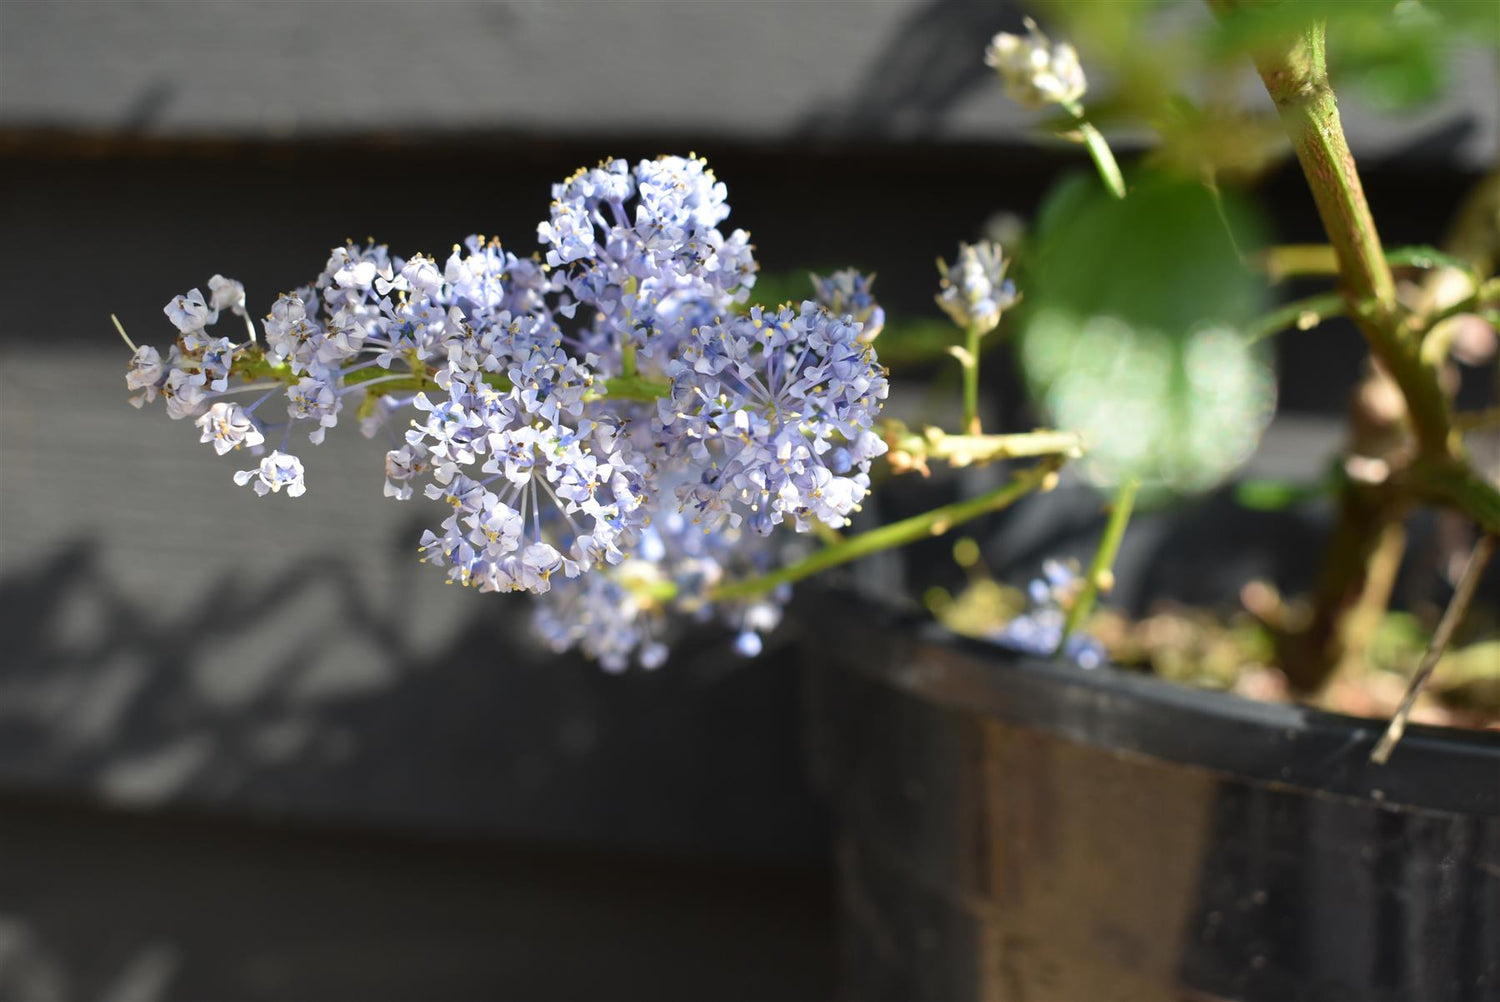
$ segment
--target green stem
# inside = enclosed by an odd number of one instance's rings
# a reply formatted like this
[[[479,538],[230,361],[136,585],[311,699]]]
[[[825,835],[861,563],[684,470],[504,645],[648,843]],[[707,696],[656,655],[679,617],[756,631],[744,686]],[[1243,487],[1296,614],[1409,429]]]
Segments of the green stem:
[[[1431,318],[1429,330],[1438,323],[1453,316],[1466,313],[1481,313],[1489,308],[1500,304],[1500,275],[1488,279],[1479,284],[1472,294],[1434,314]]]
[[[1277,309],[1250,325],[1245,332],[1247,343],[1255,343],[1291,327],[1301,330],[1309,330],[1326,320],[1347,313],[1347,307],[1343,296],[1337,292],[1309,297],[1289,303]]]
[[[1248,341],[1254,343],[1290,327],[1307,330],[1330,318],[1348,313],[1347,302],[1341,294],[1327,293],[1297,300],[1280,307],[1247,327],[1245,334]],[[1457,315],[1483,311],[1492,303],[1500,302],[1500,276],[1482,282],[1474,293],[1434,314],[1427,325],[1429,335],[1423,342],[1420,355],[1431,364],[1438,364],[1446,354],[1447,345],[1434,342],[1430,333],[1439,323]],[[1387,259],[1394,262],[1398,256],[1393,252]],[[1448,268],[1456,265],[1444,264]]]
[[[883,437],[890,449],[886,457],[897,471],[924,467],[929,459],[943,460],[955,467],[983,464],[1003,459],[1056,455],[1074,458],[1083,452],[1083,437],[1072,431],[1038,430],[1026,433],[1004,434],[952,435],[935,428],[926,428],[921,433],[911,431],[898,421],[890,420],[881,428]]]
[[[1061,654],[1069,637],[1083,625],[1092,610],[1100,589],[1112,585],[1112,567],[1123,539],[1131,514],[1139,482],[1129,478],[1119,485],[1107,524],[1083,582],[1083,586],[1070,605],[1055,654]]]
[[[622,375],[605,380],[606,394],[610,399],[625,399],[649,402],[668,396],[672,390],[669,382],[652,380],[641,376]]]
[[[939,507],[918,515],[845,538],[841,542],[818,550],[799,561],[766,574],[725,584],[715,589],[712,598],[721,601],[749,598],[854,560],[923,539],[944,534],[952,527],[983,515],[1004,509],[1029,492],[1043,486],[1063,462],[1062,458],[1052,457],[1017,475],[1003,487],[975,498]]]
[[[1253,262],[1273,284],[1289,278],[1335,276],[1339,273],[1337,256],[1329,244],[1287,244],[1269,247],[1256,256]]]
[[[1082,106],[1076,102],[1067,102],[1062,107],[1078,120],[1074,126],[1080,135],[1105,185],[1114,196],[1121,199],[1126,198],[1127,190],[1121,170],[1104,136],[1093,124],[1086,120]]]
[[[1270,247],[1257,256],[1256,263],[1272,283],[1289,278],[1331,277],[1340,275],[1339,257],[1330,244],[1291,244]],[[1385,254],[1385,261],[1391,268],[1408,267],[1429,270],[1442,267],[1455,268],[1472,275],[1474,271],[1473,265],[1456,256],[1426,245],[1416,245],[1392,249]]]
[[[978,414],[979,356],[982,331],[975,325],[971,324],[966,329],[965,354],[959,358],[963,368],[963,427],[966,434],[978,435],[983,432]]]
[[[669,395],[672,388],[668,382],[646,378],[638,375],[622,375],[603,380],[604,393],[588,393],[584,399],[623,399],[650,402]],[[253,348],[235,361],[234,373],[248,379],[269,378],[293,385],[299,378],[287,365],[272,365],[257,348]],[[420,369],[412,369],[407,377],[399,379],[387,379],[369,391],[373,396],[399,391],[435,389],[434,369],[424,366]],[[345,378],[345,385],[356,386],[364,382],[390,376],[388,370],[372,368],[350,373]],[[485,382],[501,392],[512,387],[509,378],[496,372],[485,375]]]
[[[1485,533],[1500,534],[1500,491],[1492,481],[1479,474],[1466,462],[1441,459],[1420,459],[1406,472],[1405,483],[1415,495],[1425,500],[1450,506],[1470,516]]]
[[[1403,323],[1392,272],[1386,258],[1342,127],[1335,96],[1327,77],[1324,22],[1315,20],[1289,40],[1279,52],[1264,51],[1256,56],[1257,68],[1279,112],[1307,180],[1337,260],[1350,310],[1374,353],[1394,379],[1406,400],[1414,433],[1423,455],[1449,455],[1449,406],[1434,371],[1421,363],[1418,341]]]
[[[1121,170],[1105,138],[1096,127],[1086,121],[1082,121],[1080,127],[1087,148],[1101,177],[1112,194],[1118,199],[1126,198],[1127,190]]]

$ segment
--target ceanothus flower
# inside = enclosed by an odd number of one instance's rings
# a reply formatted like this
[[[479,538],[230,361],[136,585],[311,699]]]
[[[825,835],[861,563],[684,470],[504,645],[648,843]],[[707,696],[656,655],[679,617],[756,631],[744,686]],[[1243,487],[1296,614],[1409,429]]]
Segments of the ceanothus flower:
[[[197,369],[174,367],[168,373],[159,391],[165,401],[168,414],[174,420],[197,415],[200,411],[206,395],[206,376]]]
[[[778,622],[789,588],[738,601],[720,601],[715,589],[733,578],[769,571],[795,543],[768,534],[779,523],[842,525],[868,492],[870,461],[886,448],[872,428],[887,392],[885,375],[868,343],[882,322],[866,278],[844,271],[817,282],[825,304],[739,315],[758,270],[747,233],[720,230],[729,213],[726,188],[699,157],[663,157],[634,165],[611,159],[555,185],[550,215],[538,228],[541,253],[519,258],[493,240],[470,236],[444,259],[418,254],[402,259],[373,242],[334,248],[314,281],[280,296],[244,342],[209,332],[222,315],[246,316],[244,287],[219,274],[164,308],[177,334],[168,352],[132,348],[126,381],[136,407],[161,396],[172,418],[193,417],[203,440],[221,454],[246,448],[259,460],[233,478],[259,495],[306,491],[303,462],[285,449],[302,421],[316,444],[351,411],[365,436],[388,435],[383,492],[402,501],[420,493],[443,509],[442,521],[421,535],[422,559],[446,568],[450,579],[485,590],[526,590],[538,595],[537,625],[555,647],[580,647],[610,668],[662,663],[677,619],[718,620],[734,631],[736,650],[752,657]]]
[[[210,307],[215,316],[226,309],[239,316],[244,316],[246,296],[243,284],[235,280],[216,274],[207,281],[210,291]]]
[[[213,404],[195,423],[202,433],[201,442],[212,443],[217,454],[223,455],[230,451],[244,447],[253,449],[263,444],[264,436],[255,423],[238,403],[222,401]]]
[[[238,472],[234,476],[234,482],[241,487],[251,483],[256,494],[262,496],[283,490],[291,497],[297,497],[306,492],[303,465],[298,457],[274,450],[261,461],[258,467]]]
[[[1088,86],[1076,50],[1066,42],[1053,43],[1038,28],[1032,19],[1026,17],[1027,37],[1004,32],[996,34],[986,49],[984,63],[997,71],[1004,82],[1006,95],[1025,107],[1038,108],[1053,102],[1069,109],[1082,98]]]
[[[961,329],[976,329],[982,336],[998,326],[1002,313],[1019,299],[1013,283],[1004,276],[1009,266],[999,245],[988,240],[974,245],[961,243],[957,260],[951,268],[942,258],[937,261],[941,276],[940,291],[936,299],[938,304]]]
[[[1076,570],[1064,562],[1049,559],[1042,564],[1043,576],[1030,582],[1027,592],[1029,602],[1027,610],[988,635],[989,639],[1016,652],[1041,657],[1053,657],[1063,640],[1067,605],[1076,594],[1080,582]],[[1076,631],[1069,635],[1062,651],[1062,655],[1084,669],[1096,668],[1107,663],[1106,653],[1101,643],[1089,635]]]
[[[138,409],[154,400],[166,376],[166,371],[159,352],[152,346],[141,346],[134,351],[127,370],[126,379],[127,388],[131,390],[141,390],[141,394],[131,397],[129,402]]]
[[[799,531],[809,531],[813,519],[841,528],[868,490],[870,461],[885,451],[885,443],[871,430],[889,389],[872,347],[861,341],[859,324],[834,317],[810,301],[797,310],[787,305],[772,314],[753,307],[748,315],[696,328],[668,369],[672,394],[658,402],[658,418],[669,447],[702,470],[701,480],[677,487],[678,501],[709,529],[738,524],[747,509],[751,529],[764,534],[789,517]]]
[[[293,420],[308,420],[317,422],[319,426],[310,433],[309,440],[315,444],[321,444],[328,428],[336,426],[343,399],[336,388],[326,380],[313,376],[305,376],[287,389],[288,413]]]
[[[625,672],[632,660],[651,671],[665,663],[669,647],[656,637],[662,631],[664,615],[647,594],[630,585],[630,576],[638,571],[633,560],[616,573],[596,572],[565,580],[540,599],[533,612],[532,629],[557,654],[578,647],[609,673]]]
[[[320,346],[326,335],[316,319],[316,309],[310,312],[303,298],[294,294],[282,294],[273,305],[270,313],[263,321],[269,360],[274,364],[287,364],[294,374],[305,372],[314,364]]]
[[[876,301],[871,290],[875,275],[865,276],[854,268],[837,271],[826,277],[811,274],[817,302],[835,316],[847,316],[861,325],[861,341],[872,342],[884,328],[885,312]]]
[[[202,373],[208,381],[207,385],[211,390],[222,392],[227,390],[236,345],[227,338],[207,338],[202,340],[198,362]]]
[[[177,296],[164,308],[164,312],[184,338],[192,338],[204,329],[211,322],[211,312],[200,290],[194,288],[186,294]]]
[[[747,233],[737,230],[727,236],[716,227],[727,217],[726,190],[700,158],[664,157],[629,168],[623,160],[604,161],[596,168],[579,171],[554,188],[550,218],[538,226],[538,238],[546,249],[546,259],[571,301],[559,306],[567,317],[579,305],[587,306],[586,327],[577,334],[580,349],[597,354],[605,375],[618,373],[626,346],[636,347],[658,376],[694,323],[726,315],[747,297],[757,269]]]
[[[792,589],[783,585],[762,596],[734,601],[716,600],[711,591],[730,579],[769,571],[780,561],[801,556],[805,549],[795,536],[784,542],[734,527],[707,534],[676,506],[674,487],[688,479],[687,471],[665,474],[648,526],[643,529],[634,555],[617,565],[598,568],[577,578],[559,581],[549,593],[539,596],[534,607],[533,630],[558,653],[576,647],[610,671],[624,671],[632,661],[650,671],[665,662],[680,621],[719,622],[735,632],[734,650],[744,658],[756,657],[762,648],[762,636],[778,626]]]
[[[400,500],[409,499],[414,492],[410,482],[428,471],[428,450],[419,440],[406,442],[402,446],[387,453],[385,464],[386,478],[383,495]]]
[[[448,397],[417,396],[416,407],[428,416],[407,434],[407,446],[420,448],[433,476],[424,493],[454,509],[437,532],[429,530],[422,537],[424,559],[449,569],[450,579],[485,590],[549,591],[554,576],[573,577],[600,563],[621,563],[643,525],[649,486],[648,464],[630,445],[619,420],[607,414],[585,418],[584,401],[596,384],[588,362],[571,358],[557,340],[524,348],[511,362],[503,391],[487,382],[483,369],[460,367],[466,356],[460,353],[434,377]],[[393,456],[398,474],[403,473],[411,453]],[[395,494],[405,493],[405,481],[396,479]]]

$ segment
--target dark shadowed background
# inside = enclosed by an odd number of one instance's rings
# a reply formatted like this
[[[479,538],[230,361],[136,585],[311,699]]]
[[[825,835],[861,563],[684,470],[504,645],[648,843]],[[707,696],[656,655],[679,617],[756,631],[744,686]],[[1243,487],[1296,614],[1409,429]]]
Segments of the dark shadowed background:
[[[1000,211],[1029,216],[1059,171],[1084,166],[1076,151],[1033,136],[1033,117],[1009,104],[979,58],[988,35],[1020,24],[1011,5],[950,0],[801,3],[8,2],[0,5],[0,959],[0,999],[827,997],[833,939],[825,818],[805,775],[795,627],[781,632],[758,662],[738,661],[722,636],[693,636],[661,671],[614,676],[541,650],[528,635],[524,601],[462,592],[413,559],[424,511],[380,498],[382,447],[343,432],[307,452],[309,495],[258,499],[229,480],[239,463],[213,456],[188,423],[128,407],[113,311],[139,343],[169,341],[162,304],[218,272],[244,281],[254,310],[319,273],[330,246],[371,235],[405,257],[482,231],[528,251],[554,181],[603,157],[698,151],[730,187],[731,223],[751,230],[767,272],[855,265],[875,271],[888,309],[933,314],[934,261]],[[1345,116],[1388,242],[1430,242],[1474,173],[1500,149],[1492,64],[1463,51],[1455,89],[1419,115],[1392,121],[1348,102]],[[1236,576],[1267,569],[1256,535],[1270,530],[1310,557],[1318,512],[1221,532],[1219,496],[1169,520],[1145,519],[1124,555],[1158,588],[1232,589]],[[1362,355],[1350,329],[1281,340],[1282,414],[1254,463],[1260,473],[1313,476],[1339,441],[1338,416]],[[1051,552],[1083,552],[1097,528],[1097,502],[1081,489],[997,523],[989,555],[1023,574]],[[1299,178],[1282,168],[1258,191],[1286,240],[1316,240],[1316,219]],[[1006,364],[989,371],[989,411],[1030,422]],[[897,490],[882,502],[892,511],[917,501]],[[1205,568],[1208,539],[1226,555]]]

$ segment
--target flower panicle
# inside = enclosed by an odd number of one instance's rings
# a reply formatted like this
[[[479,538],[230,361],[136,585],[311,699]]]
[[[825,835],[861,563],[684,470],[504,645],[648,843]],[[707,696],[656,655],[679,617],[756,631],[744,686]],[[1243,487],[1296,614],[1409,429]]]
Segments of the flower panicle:
[[[177,335],[166,353],[132,344],[125,380],[137,408],[161,398],[172,418],[191,418],[218,455],[247,451],[258,460],[232,477],[258,495],[306,493],[305,465],[290,446],[299,428],[315,446],[354,412],[365,436],[388,436],[381,490],[393,500],[424,498],[442,514],[419,538],[419,556],[458,584],[486,591],[525,591],[537,596],[535,625],[557,649],[580,648],[611,670],[662,663],[678,619],[718,618],[733,629],[736,651],[752,657],[779,620],[788,589],[734,602],[715,599],[714,589],[732,577],[764,573],[776,565],[788,543],[772,530],[844,525],[868,492],[870,463],[886,446],[874,429],[888,389],[871,342],[884,320],[867,278],[848,270],[816,281],[817,302],[743,312],[758,269],[747,233],[720,229],[729,214],[726,189],[700,157],[641,161],[606,160],[557,184],[535,255],[517,256],[492,239],[471,235],[442,260],[419,253],[403,260],[372,241],[335,247],[312,283],[277,296],[258,328],[248,323],[244,286],[219,274],[163,308]],[[247,322],[247,336],[223,336],[215,326],[231,314]]]

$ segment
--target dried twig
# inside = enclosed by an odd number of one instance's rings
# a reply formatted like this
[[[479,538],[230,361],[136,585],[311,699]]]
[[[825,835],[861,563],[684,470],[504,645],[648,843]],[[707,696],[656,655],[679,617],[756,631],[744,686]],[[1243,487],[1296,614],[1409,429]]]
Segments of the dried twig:
[[[1476,543],[1453,595],[1401,703],[1386,730],[1371,753],[1370,761],[1378,765],[1384,765],[1404,733],[1407,722],[1416,700],[1433,673],[1453,634],[1471,603],[1483,570],[1496,549],[1497,537],[1486,533]]]

